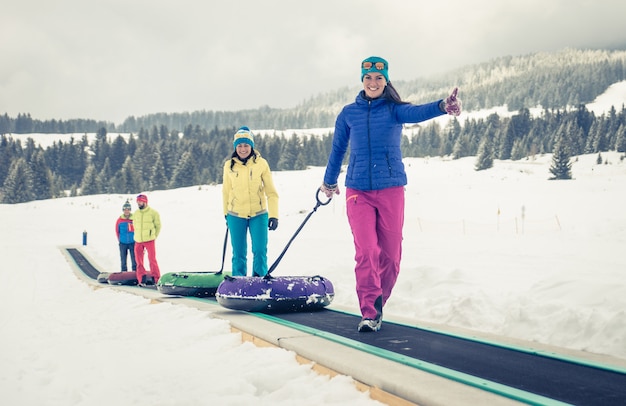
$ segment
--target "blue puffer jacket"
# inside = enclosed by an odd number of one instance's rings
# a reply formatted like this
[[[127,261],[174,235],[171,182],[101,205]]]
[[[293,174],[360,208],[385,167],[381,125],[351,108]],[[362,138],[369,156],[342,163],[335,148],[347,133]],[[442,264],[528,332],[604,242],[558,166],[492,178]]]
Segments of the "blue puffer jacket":
[[[366,191],[407,185],[407,178],[400,149],[402,125],[406,123],[418,123],[445,114],[438,108],[441,100],[423,105],[401,104],[382,98],[372,100],[366,98],[362,90],[354,103],[345,106],[336,120],[332,149],[323,181],[329,185],[336,185],[343,159],[349,144],[350,154],[346,177],[346,187]]]

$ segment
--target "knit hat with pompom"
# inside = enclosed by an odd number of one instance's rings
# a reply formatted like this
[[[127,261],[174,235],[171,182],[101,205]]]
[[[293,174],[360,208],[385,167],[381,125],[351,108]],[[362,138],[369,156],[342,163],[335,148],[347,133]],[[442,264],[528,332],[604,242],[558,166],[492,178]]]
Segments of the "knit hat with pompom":
[[[233,140],[233,146],[236,150],[237,145],[242,144],[240,143],[245,143],[249,144],[254,149],[254,138],[253,134],[249,128],[245,126],[239,128],[239,129],[235,134]]]

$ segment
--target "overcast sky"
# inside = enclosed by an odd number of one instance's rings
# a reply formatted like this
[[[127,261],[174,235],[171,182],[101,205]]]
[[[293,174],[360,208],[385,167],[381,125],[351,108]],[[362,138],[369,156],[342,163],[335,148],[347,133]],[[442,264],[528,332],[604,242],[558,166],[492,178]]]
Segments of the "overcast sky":
[[[310,1],[288,0],[99,0],[2,0],[0,11],[0,114],[30,113],[36,120],[86,118],[121,123],[127,116],[202,110],[237,110],[265,106],[280,108],[292,107],[314,95],[341,87],[359,85],[360,61],[370,55],[381,55],[390,62],[390,80],[410,80],[507,55],[518,55],[566,48],[626,47],[626,0],[438,0],[320,0]]]

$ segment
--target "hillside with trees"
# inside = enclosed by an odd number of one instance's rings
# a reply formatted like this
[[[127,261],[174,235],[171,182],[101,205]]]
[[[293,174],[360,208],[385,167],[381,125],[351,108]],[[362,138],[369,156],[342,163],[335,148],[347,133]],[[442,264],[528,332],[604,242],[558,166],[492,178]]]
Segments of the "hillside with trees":
[[[358,88],[342,89],[312,98],[294,109],[282,110],[267,108],[234,112],[207,112],[156,114],[139,118],[129,118],[120,126],[88,120],[38,121],[26,113],[14,118],[0,115],[0,203],[14,203],[80,194],[119,193],[125,194],[211,183],[220,183],[222,164],[232,153],[232,135],[241,122],[256,128],[331,128],[340,107],[353,100]],[[626,152],[626,111],[624,105],[598,117],[584,107],[612,84],[626,79],[626,51],[585,51],[567,50],[555,53],[503,58],[445,74],[436,79],[394,83],[401,95],[416,103],[437,99],[448,92],[451,82],[462,88],[464,108],[470,110],[506,105],[515,107],[515,115],[504,117],[493,114],[483,119],[469,119],[461,123],[455,118],[444,128],[433,122],[407,128],[402,145],[404,157],[449,156],[455,159],[476,155],[475,170],[488,170],[496,159],[524,159],[539,154],[554,152],[553,179],[567,179],[570,157],[586,153],[600,153],[611,150]],[[325,165],[332,141],[332,133],[319,136],[303,136],[278,131],[261,139],[258,149],[274,170],[295,170]],[[9,134],[62,133],[61,127],[71,133],[96,133],[95,141],[89,143],[86,135],[68,142],[57,142],[44,149],[29,138],[24,144]],[[530,107],[543,106],[542,115],[532,117]],[[108,135],[112,132],[131,133],[128,137]]]

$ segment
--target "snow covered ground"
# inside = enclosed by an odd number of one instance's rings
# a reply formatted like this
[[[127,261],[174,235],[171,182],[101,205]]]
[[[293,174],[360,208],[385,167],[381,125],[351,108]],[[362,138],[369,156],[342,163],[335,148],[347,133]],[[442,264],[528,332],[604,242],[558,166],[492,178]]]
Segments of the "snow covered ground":
[[[92,289],[75,276],[59,246],[81,245],[84,230],[89,234],[85,251],[102,268],[116,272],[119,266],[114,224],[124,201],[135,196],[97,195],[0,206],[0,251],[1,257],[0,278],[5,289],[0,297],[0,400],[6,405],[214,405],[357,405],[380,404],[355,389],[351,377],[317,375],[309,365],[300,365],[292,352],[274,348],[258,348],[231,332],[228,323],[191,308],[166,303],[151,304],[149,300],[110,289]],[[605,163],[597,165],[597,154],[578,157],[573,163],[573,181],[549,181],[550,155],[519,161],[496,161],[493,169],[474,172],[474,158],[451,160],[439,158],[405,160],[408,176],[404,250],[401,275],[385,310],[386,317],[404,317],[420,323],[436,323],[626,359],[626,214],[626,164],[619,153],[602,153]],[[151,205],[161,213],[164,228],[156,245],[162,272],[219,270],[225,228],[219,186],[197,186],[167,191],[147,192]],[[354,288],[353,247],[342,195],[317,210],[294,241],[276,270],[275,275],[322,275],[332,280],[337,294],[332,305],[358,309]],[[323,167],[303,171],[274,173],[281,209],[279,229],[270,234],[269,259],[275,260],[315,204],[315,192],[323,177]],[[587,108],[599,115],[613,105],[619,110],[626,99],[626,81],[614,85]],[[72,135],[12,135],[24,139],[30,136],[44,148],[56,140],[68,141]],[[483,117],[487,111],[461,115]],[[326,134],[328,129],[302,131]]]
[[[206,313],[179,305],[151,304],[149,300],[108,289],[93,290],[76,277],[58,246],[81,244],[83,231],[88,232],[87,254],[108,271],[119,270],[114,224],[124,201],[132,195],[96,195],[0,206],[3,293],[0,297],[2,333],[0,337],[0,392],[4,403],[14,405],[107,405],[250,404],[355,405],[378,404],[354,388],[350,377],[325,377],[296,362],[294,353],[274,348],[257,348],[231,333],[227,322],[210,318]],[[626,164],[616,152],[601,154],[607,163],[596,164],[597,154],[578,157],[573,164],[573,181],[549,181],[550,155],[519,161],[496,161],[493,170],[473,171],[474,158],[451,160],[439,158],[405,160],[408,176],[404,250],[401,274],[396,288],[384,311],[387,317],[398,316],[619,357],[626,359],[626,257],[622,254],[626,243]],[[147,193],[152,206],[160,212],[164,227],[156,245],[162,272],[219,269],[225,228],[221,207],[220,186],[201,186]],[[334,304],[358,309],[354,288],[353,247],[342,195],[313,214],[275,271],[276,275],[324,275],[334,283],[336,294]],[[279,229],[270,233],[269,260],[275,260],[315,204],[315,192],[323,177],[323,167],[304,171],[274,172],[281,208]]]

